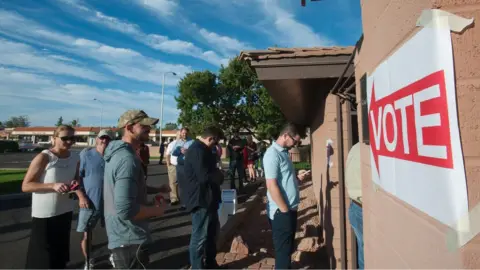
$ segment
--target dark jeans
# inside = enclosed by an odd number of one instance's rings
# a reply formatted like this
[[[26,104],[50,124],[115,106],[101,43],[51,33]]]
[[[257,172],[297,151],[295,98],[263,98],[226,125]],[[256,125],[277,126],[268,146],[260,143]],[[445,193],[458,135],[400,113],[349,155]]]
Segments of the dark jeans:
[[[348,213],[349,220],[352,227],[356,236],[357,242],[357,255],[358,269],[364,269],[364,253],[363,230],[363,211],[361,207],[352,201],[351,201]]]
[[[164,156],[164,152],[160,152],[159,164],[162,164],[163,162]]]
[[[236,189],[235,180],[235,172],[238,172],[239,179],[238,177],[239,185],[239,191],[243,190],[243,181],[245,178],[245,169],[243,165],[243,159],[241,160],[230,160],[229,167],[230,179],[231,183],[230,186],[231,189]]]
[[[216,258],[216,241],[217,231],[219,227],[218,211],[205,208],[198,208],[191,212],[192,218],[192,231],[189,248],[190,261],[192,269],[213,269],[217,267]],[[202,263],[205,258],[205,265]]]
[[[148,266],[149,262],[149,255],[148,248],[144,245],[130,245],[127,246],[116,248],[112,250],[112,256],[115,269],[144,269]]]
[[[297,219],[297,211],[290,211],[286,213],[283,213],[278,209],[274,215],[273,220],[269,220],[272,228],[272,236],[275,253],[275,269],[291,269],[291,256],[295,250],[295,238]]]
[[[72,212],[68,212],[60,215],[47,218],[32,218],[31,227],[31,233],[28,248],[25,269],[64,269],[69,261],[70,255],[70,236],[72,217]]]

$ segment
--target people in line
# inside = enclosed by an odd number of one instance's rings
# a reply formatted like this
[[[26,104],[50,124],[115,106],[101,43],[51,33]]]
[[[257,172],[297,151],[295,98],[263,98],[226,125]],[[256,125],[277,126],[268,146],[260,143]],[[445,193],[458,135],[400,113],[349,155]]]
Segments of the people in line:
[[[295,249],[294,243],[296,230],[297,218],[297,211],[300,199],[299,194],[298,181],[302,181],[311,175],[308,172],[297,175],[292,162],[288,154],[288,150],[299,143],[301,139],[297,128],[292,124],[287,124],[282,130],[276,140],[267,150],[264,156],[263,160],[267,190],[267,212],[272,231],[272,237],[275,254],[275,269],[291,269],[291,256]]]
[[[249,176],[249,181],[251,182],[255,182],[256,180],[256,173],[254,168],[254,164],[258,158],[257,148],[257,144],[253,141],[253,137],[249,134],[246,138],[246,144],[244,148],[244,152],[243,152],[245,168],[247,169]]]
[[[349,221],[353,229],[357,242],[357,257],[358,269],[364,269],[364,251],[363,228],[363,221],[362,198],[361,166],[360,143],[356,143],[349,151],[346,162],[345,181],[347,192],[350,198],[350,205],[348,211],[348,215]]]
[[[189,147],[194,141],[189,137],[189,128],[183,127],[180,131],[180,139],[176,141],[172,151],[171,156],[175,156],[177,160],[176,173],[177,181],[178,183],[183,180],[185,176],[184,173],[184,160],[186,152]],[[180,201],[182,201],[182,195],[183,191],[181,186],[179,186]],[[180,210],[185,210],[185,205],[183,201]]]
[[[162,165],[163,163],[163,161],[165,153],[165,148],[166,140],[165,138],[161,138],[161,141],[159,147],[159,155],[160,153],[159,164]]]
[[[83,237],[80,244],[82,252],[86,260],[85,265],[85,269],[92,269],[95,263],[95,259],[91,258],[87,261],[87,238],[92,236],[88,235],[98,222],[98,221],[103,219],[103,197],[104,169],[105,163],[103,157],[105,149],[113,137],[113,135],[110,130],[101,130],[98,134],[95,141],[96,145],[94,148],[86,148],[80,152],[79,181],[83,191],[79,196],[80,208],[77,225],[77,232],[82,233]]]
[[[229,160],[230,187],[232,189],[236,189],[239,194],[243,193],[243,182],[245,179],[245,171],[243,157],[243,150],[245,146],[244,140],[242,140],[236,131],[233,136],[230,140],[228,144]],[[235,183],[235,174],[238,173],[238,190]]]
[[[64,269],[69,261],[70,257],[70,235],[72,218],[75,201],[71,199],[68,193],[72,192],[71,188],[78,184],[77,180],[78,176],[79,156],[69,150],[75,142],[75,131],[73,127],[66,125],[61,125],[56,128],[53,135],[52,147],[39,153],[32,161],[22,183],[22,191],[32,193],[32,216],[30,240],[28,247],[25,269]],[[85,201],[80,199],[80,206],[84,208]],[[81,198],[81,191],[76,191]]]
[[[136,149],[144,142],[148,140],[151,127],[157,123],[158,119],[149,117],[143,110],[129,110],[120,116],[117,128],[122,129],[123,135],[122,140],[112,141],[105,150],[104,201],[104,212],[108,242],[108,248],[112,251],[113,264],[116,269],[145,269],[149,263],[149,254],[148,245],[151,240],[148,224],[148,218],[162,216],[165,210],[165,204],[158,200],[153,206],[147,201],[147,193],[164,193],[171,192],[167,184],[158,188],[147,186],[140,160],[136,154]]]
[[[169,181],[169,185],[171,190],[169,198],[170,198],[170,202],[171,206],[175,206],[179,204],[180,200],[179,199],[178,186],[176,170],[177,162],[177,157],[171,155],[173,151],[176,141],[180,139],[180,130],[176,135],[176,139],[171,138],[166,150],[165,155],[166,153],[166,162]]]
[[[179,179],[179,184],[183,192],[181,193],[182,199],[185,203],[187,211],[191,212],[192,222],[192,231],[189,248],[190,261],[192,269],[217,269],[221,268],[216,261],[216,238],[219,227],[219,222],[218,211],[221,200],[221,191],[220,186],[223,181],[223,174],[217,166],[217,156],[211,151],[223,136],[221,130],[215,127],[208,127],[202,133],[200,139],[194,141],[185,153],[184,169],[185,177]]]

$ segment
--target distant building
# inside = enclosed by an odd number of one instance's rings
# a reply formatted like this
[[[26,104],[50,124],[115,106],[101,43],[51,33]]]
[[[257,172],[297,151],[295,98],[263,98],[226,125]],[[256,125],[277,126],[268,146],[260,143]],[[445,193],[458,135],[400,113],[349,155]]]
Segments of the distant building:
[[[7,129],[0,131],[0,138],[5,134],[4,138],[7,139],[36,144],[51,144],[53,134],[56,127],[19,127],[17,128]],[[95,139],[101,128],[99,127],[75,127],[77,139],[76,145],[81,146],[93,146],[95,143]],[[149,144],[154,145],[158,145],[159,130],[158,129],[150,131],[150,140]],[[162,130],[162,137],[166,139],[176,136],[176,130]],[[115,137],[119,135],[117,128],[109,128],[115,133]]]

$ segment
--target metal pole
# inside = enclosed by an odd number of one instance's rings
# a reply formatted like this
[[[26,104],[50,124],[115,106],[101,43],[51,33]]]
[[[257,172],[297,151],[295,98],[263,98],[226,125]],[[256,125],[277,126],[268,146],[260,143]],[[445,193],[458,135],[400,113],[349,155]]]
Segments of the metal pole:
[[[103,125],[103,104],[102,102],[101,111],[101,122],[100,129],[102,129]]]
[[[161,109],[159,123],[159,146],[162,142],[162,133],[163,111],[164,99],[164,95],[165,77],[165,71],[163,74],[162,84],[161,101]]]

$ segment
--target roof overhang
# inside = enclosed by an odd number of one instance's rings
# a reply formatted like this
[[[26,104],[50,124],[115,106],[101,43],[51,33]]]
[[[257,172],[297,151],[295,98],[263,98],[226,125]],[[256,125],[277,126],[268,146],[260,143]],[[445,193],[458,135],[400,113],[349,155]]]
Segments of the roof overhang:
[[[245,51],[241,53],[240,58],[250,62],[251,67],[255,69],[259,79],[264,85],[276,103],[278,104],[288,120],[301,125],[309,125],[319,113],[323,113],[326,98],[328,94],[345,71],[345,67],[349,62],[354,51],[354,47],[331,47],[327,48],[271,48],[267,50],[251,51]],[[348,74],[353,74],[353,65],[348,65],[346,72]],[[351,77],[346,79],[355,80]]]

